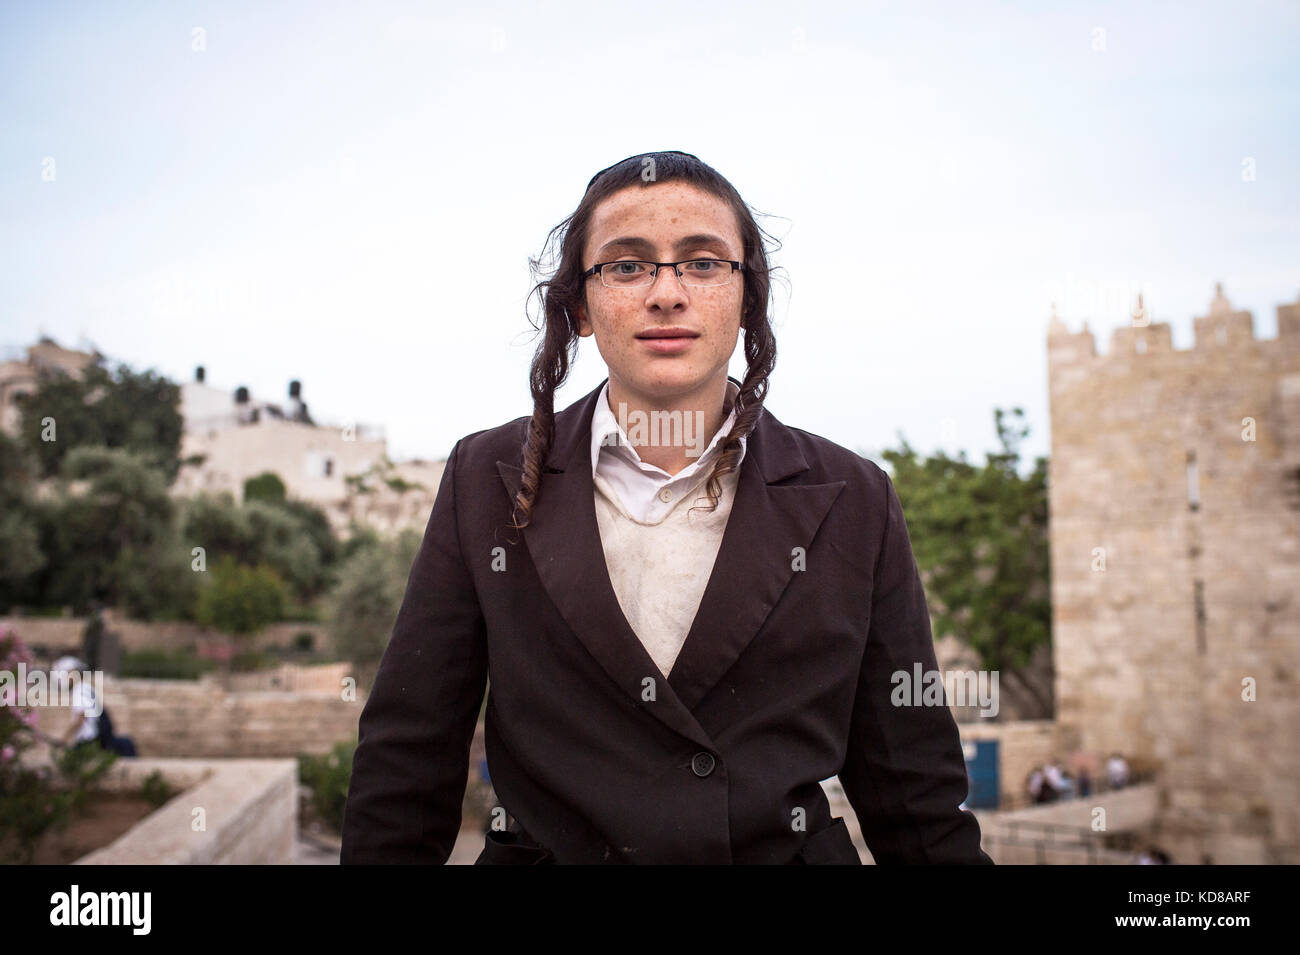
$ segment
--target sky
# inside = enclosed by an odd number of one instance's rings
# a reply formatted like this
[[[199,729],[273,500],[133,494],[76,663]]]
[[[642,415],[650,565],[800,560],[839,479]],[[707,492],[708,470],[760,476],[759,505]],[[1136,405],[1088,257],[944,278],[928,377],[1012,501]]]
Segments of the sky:
[[[1053,303],[1073,331],[1087,321],[1103,353],[1141,290],[1153,320],[1172,323],[1175,348],[1191,347],[1192,316],[1205,314],[1218,281],[1236,308],[1253,311],[1258,338],[1276,336],[1276,306],[1300,298],[1300,2],[1281,3],[544,3],[454,5],[405,2],[22,2],[0,1],[0,345],[11,358],[42,334],[184,382],[203,364],[209,384],[281,400],[295,377],[317,421],[382,424],[393,458],[444,458],[459,437],[530,413],[528,369],[535,344],[529,263],[599,170],[627,156],[664,148],[694,153],[728,178],[781,243],[772,313],[779,354],[766,405],[778,419],[875,458],[902,435],[916,449],[982,456],[996,447],[993,408],[1024,407],[1031,433],[1022,448],[1027,460],[1050,451],[1045,334]],[[584,339],[556,409],[580,399],[607,375],[594,339]],[[730,373],[744,375],[740,347]]]

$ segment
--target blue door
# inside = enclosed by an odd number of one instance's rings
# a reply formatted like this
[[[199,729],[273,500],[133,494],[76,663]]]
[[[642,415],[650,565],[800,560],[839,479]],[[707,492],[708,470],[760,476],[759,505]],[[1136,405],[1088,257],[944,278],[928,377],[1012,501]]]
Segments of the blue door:
[[[964,807],[974,809],[998,809],[1000,788],[998,750],[999,742],[995,740],[962,741],[969,783],[969,793]]]

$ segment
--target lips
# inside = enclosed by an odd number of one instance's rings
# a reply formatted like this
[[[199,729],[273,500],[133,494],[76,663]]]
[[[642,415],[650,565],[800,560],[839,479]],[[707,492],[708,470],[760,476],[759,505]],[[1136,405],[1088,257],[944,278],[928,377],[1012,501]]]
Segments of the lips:
[[[674,326],[673,327],[657,328],[648,329],[635,336],[640,339],[670,339],[699,337],[699,333],[687,328]]]

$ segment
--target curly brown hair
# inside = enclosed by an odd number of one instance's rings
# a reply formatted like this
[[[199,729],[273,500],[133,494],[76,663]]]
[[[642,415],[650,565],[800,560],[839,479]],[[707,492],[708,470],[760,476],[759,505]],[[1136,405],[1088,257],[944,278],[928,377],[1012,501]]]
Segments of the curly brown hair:
[[[554,393],[566,379],[580,340],[576,306],[585,304],[586,288],[582,259],[594,211],[602,200],[629,186],[684,181],[725,201],[734,210],[743,242],[743,296],[741,320],[747,369],[735,401],[736,417],[706,484],[711,509],[716,508],[721,492],[720,478],[736,469],[741,452],[740,439],[750,433],[760,415],[777,352],[770,317],[770,253],[779,250],[780,243],[758,225],[753,211],[726,178],[692,154],[662,150],[629,157],[593,175],[576,210],[551,230],[541,255],[529,261],[535,277],[548,270],[544,263],[558,261],[549,278],[538,281],[529,294],[540,296],[545,328],[530,318],[534,329],[545,333],[531,364],[530,381],[534,407],[522,451],[522,482],[516,498],[511,527],[518,530],[527,526],[540,494],[543,464],[554,439]]]

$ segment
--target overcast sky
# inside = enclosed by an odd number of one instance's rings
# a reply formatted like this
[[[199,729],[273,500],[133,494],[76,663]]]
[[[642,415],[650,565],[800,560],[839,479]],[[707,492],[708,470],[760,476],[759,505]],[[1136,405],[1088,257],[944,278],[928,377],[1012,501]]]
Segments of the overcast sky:
[[[964,449],[977,460],[994,445],[993,406],[1024,406],[1032,429],[1029,456],[1049,451],[1045,335],[1052,300],[1073,329],[1087,319],[1103,351],[1139,289],[1180,348],[1191,345],[1191,316],[1205,313],[1218,280],[1236,307],[1253,310],[1259,337],[1276,335],[1275,307],[1300,295],[1300,3],[842,4],[768,2],[443,4],[384,2],[5,2],[0,5],[0,343],[15,349],[46,333],[67,346],[90,342],[115,359],[186,381],[202,363],[212,384],[278,400],[296,377],[317,420],[384,424],[394,457],[444,457],[459,437],[530,412],[526,372],[535,344],[523,310],[531,281],[527,263],[601,167],[654,148],[691,151],[726,175],[784,244],[774,313],[779,354],[767,405],[779,419],[873,456],[903,432],[918,449]],[[593,339],[586,339],[557,409],[580,398],[607,374]]]

